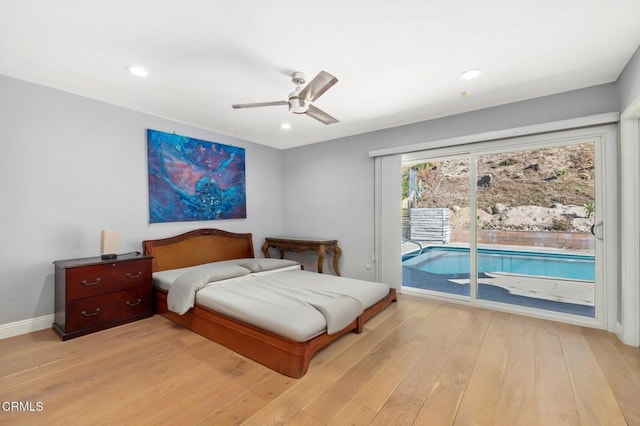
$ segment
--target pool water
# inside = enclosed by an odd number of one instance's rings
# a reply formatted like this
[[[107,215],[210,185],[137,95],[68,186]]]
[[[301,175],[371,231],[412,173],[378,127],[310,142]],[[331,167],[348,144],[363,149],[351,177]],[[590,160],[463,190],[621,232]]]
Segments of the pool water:
[[[562,280],[575,280],[587,283],[595,283],[595,256],[489,249],[478,249],[478,279],[477,298],[481,299],[588,317],[595,318],[595,306],[569,302],[568,300],[550,300],[541,296],[514,294],[506,289],[490,283],[493,273],[511,274],[515,277],[529,277],[534,280],[551,281],[562,287]],[[469,248],[436,246],[424,248],[420,253],[406,254],[402,259],[402,286],[470,297],[470,257]],[[534,294],[540,288],[532,288]]]
[[[477,268],[479,273],[498,271],[520,275],[542,276],[589,281],[595,281],[595,256],[548,253],[539,253],[519,251],[487,249],[480,248],[478,252],[478,259]],[[418,256],[410,257],[403,261],[403,266],[407,266],[433,274],[470,274],[470,254],[468,248],[458,247],[426,247]]]

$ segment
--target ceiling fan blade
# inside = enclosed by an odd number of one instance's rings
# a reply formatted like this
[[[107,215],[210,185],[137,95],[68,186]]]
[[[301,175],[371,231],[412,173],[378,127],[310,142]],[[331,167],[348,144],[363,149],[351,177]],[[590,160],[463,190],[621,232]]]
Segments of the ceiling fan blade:
[[[338,82],[338,79],[332,75],[324,71],[322,71],[300,92],[299,97],[313,102],[324,93],[331,87]]]
[[[246,108],[260,107],[271,106],[288,105],[288,101],[276,101],[272,102],[253,103],[239,104],[235,104],[231,106],[235,109]]]
[[[306,114],[319,121],[327,125],[332,124],[340,122],[339,121],[325,112],[316,107],[310,104],[306,113]]]

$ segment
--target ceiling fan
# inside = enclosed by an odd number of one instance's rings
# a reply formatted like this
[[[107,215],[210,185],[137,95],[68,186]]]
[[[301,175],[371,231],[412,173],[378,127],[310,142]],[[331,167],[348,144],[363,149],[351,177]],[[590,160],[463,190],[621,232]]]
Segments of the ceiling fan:
[[[291,112],[297,114],[305,114],[327,125],[340,122],[338,120],[311,104],[338,81],[336,77],[322,70],[306,87],[302,88],[302,86],[305,82],[305,77],[303,73],[295,71],[292,75],[292,82],[296,85],[296,89],[290,93],[287,100],[270,102],[239,104],[231,105],[234,109],[284,105],[288,105]]]

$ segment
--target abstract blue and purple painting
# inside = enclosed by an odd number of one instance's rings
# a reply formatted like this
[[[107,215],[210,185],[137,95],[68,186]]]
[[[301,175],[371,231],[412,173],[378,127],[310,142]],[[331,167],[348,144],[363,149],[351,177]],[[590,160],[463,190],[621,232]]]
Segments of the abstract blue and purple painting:
[[[148,149],[149,207],[150,223],[246,218],[245,150],[241,148],[187,137],[169,133],[147,129]]]

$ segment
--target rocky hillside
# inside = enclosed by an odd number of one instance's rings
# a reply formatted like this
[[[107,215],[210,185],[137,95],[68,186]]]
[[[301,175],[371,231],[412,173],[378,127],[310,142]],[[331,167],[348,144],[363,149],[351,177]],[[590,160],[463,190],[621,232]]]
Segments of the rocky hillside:
[[[594,152],[592,143],[560,147],[514,153],[483,155],[478,158],[477,188],[480,225],[485,229],[560,230],[586,232],[593,222],[595,184],[594,179]],[[418,190],[414,207],[449,207],[452,211],[452,225],[464,227],[468,219],[470,167],[468,159],[452,160],[416,164],[404,167],[403,172],[405,179],[404,198],[409,196],[409,169],[414,168]]]

